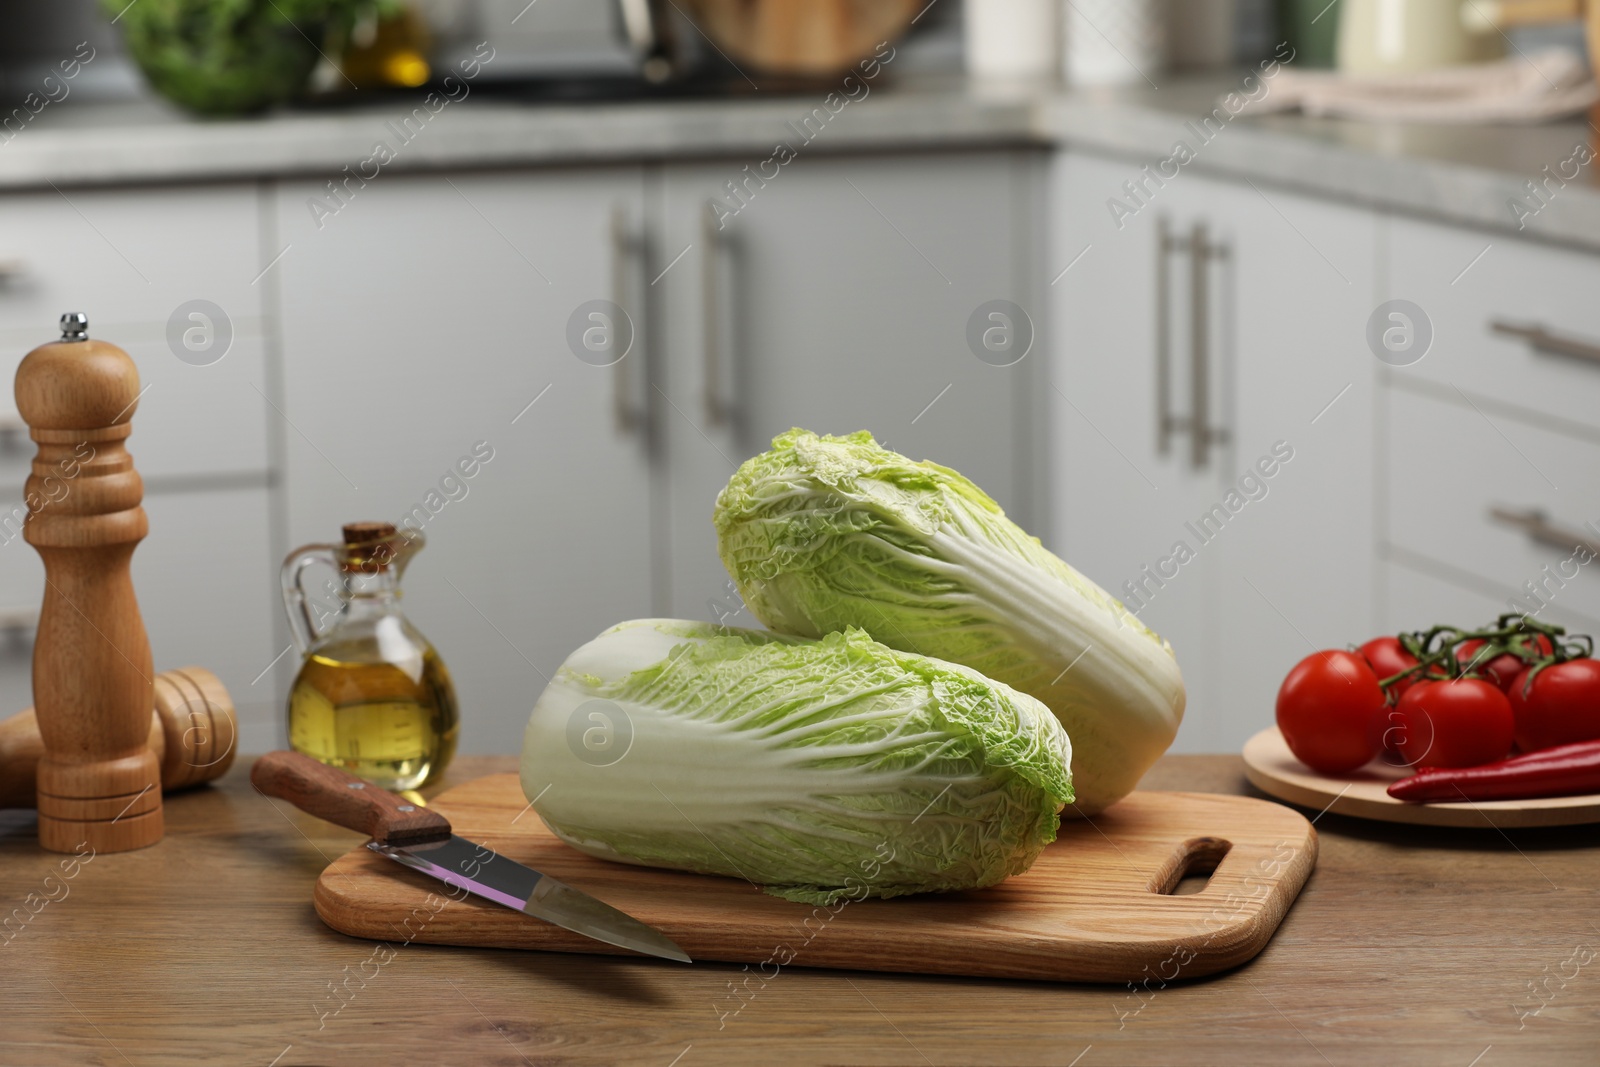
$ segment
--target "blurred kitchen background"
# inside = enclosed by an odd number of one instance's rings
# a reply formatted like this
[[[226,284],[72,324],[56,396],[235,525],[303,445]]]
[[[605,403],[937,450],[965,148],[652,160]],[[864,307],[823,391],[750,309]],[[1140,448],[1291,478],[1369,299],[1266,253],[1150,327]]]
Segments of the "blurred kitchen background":
[[[660,614],[754,626],[717,560],[710,508],[732,469],[783,429],[870,430],[893,449],[956,468],[1174,644],[1191,692],[1178,750],[1231,751],[1270,720],[1278,680],[1305,652],[1444,621],[1472,625],[1518,609],[1592,633],[1600,621],[1600,379],[1600,192],[1582,3],[1427,0],[855,0],[443,0],[382,6],[320,0],[5,0],[0,7],[0,348],[16,362],[72,310],[135,357],[146,387],[129,445],[145,478],[151,530],[133,565],[158,670],[195,663],[216,671],[238,701],[246,752],[283,745],[285,692],[298,667],[279,597],[284,554],[356,520],[410,521],[429,541],[406,575],[406,611],[453,669],[467,752],[512,752],[542,684],[574,647],[621,619]],[[30,646],[44,574],[16,529],[32,446],[13,409],[0,405],[0,712],[30,704]],[[464,478],[457,460],[490,455]]]

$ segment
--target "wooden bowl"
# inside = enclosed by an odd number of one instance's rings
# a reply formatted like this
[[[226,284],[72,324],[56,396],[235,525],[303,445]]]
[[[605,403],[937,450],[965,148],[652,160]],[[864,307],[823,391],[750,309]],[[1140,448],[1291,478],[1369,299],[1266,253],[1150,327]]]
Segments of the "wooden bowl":
[[[1404,768],[1390,766],[1376,760],[1348,776],[1327,776],[1311,770],[1293,756],[1276,726],[1259,732],[1246,743],[1243,753],[1248,781],[1271,796],[1305,808],[1373,820],[1421,825],[1492,829],[1576,825],[1600,822],[1600,795],[1521,800],[1448,803],[1408,803],[1388,796],[1387,786],[1410,773]]]
[[[898,40],[925,5],[925,0],[685,0],[686,10],[714,44],[736,62],[765,72],[785,75],[822,76],[838,74],[873,53],[880,43]]]

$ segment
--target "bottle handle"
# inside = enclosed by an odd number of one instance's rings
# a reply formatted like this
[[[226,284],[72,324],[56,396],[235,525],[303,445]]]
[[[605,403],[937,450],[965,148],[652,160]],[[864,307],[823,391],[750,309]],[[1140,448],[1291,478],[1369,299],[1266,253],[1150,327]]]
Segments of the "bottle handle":
[[[339,565],[339,556],[342,546],[314,544],[300,547],[289,554],[284,563],[281,572],[282,595],[292,637],[302,654],[308,653],[312,647],[323,635],[313,614],[311,602],[303,587],[303,576],[308,566],[320,562],[326,563],[337,572]]]

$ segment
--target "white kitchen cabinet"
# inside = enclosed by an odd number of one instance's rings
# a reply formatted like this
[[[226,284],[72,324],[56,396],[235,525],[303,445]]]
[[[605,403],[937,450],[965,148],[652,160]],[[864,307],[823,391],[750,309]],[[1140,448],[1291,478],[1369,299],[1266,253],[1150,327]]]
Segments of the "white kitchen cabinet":
[[[1274,692],[1289,666],[1315,648],[1341,646],[1372,627],[1373,494],[1370,485],[1374,359],[1363,340],[1373,289],[1376,220],[1366,213],[1185,172],[1158,189],[1119,227],[1107,205],[1139,171],[1135,164],[1068,154],[1058,158],[1052,182],[1052,257],[1053,285],[1050,449],[1055,477],[1053,548],[1124,602],[1174,646],[1188,686],[1189,704],[1177,749],[1227,752],[1271,720]]]
[[[241,751],[258,752],[280,746],[279,725],[282,715],[268,668],[276,654],[274,626],[278,586],[272,551],[269,490],[261,487],[148,494],[144,503],[151,532],[134,552],[132,573],[157,672],[194,664],[216,673],[232,698],[239,718]]]
[[[88,314],[91,335],[119,345],[135,360],[144,389],[127,446],[146,482],[145,508],[152,528],[134,554],[134,581],[157,670],[196,663],[219,674],[247,722],[260,717],[269,704],[249,684],[273,655],[269,483],[271,478],[266,401],[251,386],[268,381],[260,288],[252,284],[261,270],[259,190],[251,183],[161,189],[72,189],[7,194],[0,199],[0,367],[8,379],[29,349],[59,337],[58,319],[66,311]],[[20,537],[23,487],[35,450],[9,396],[0,405],[0,616],[10,621],[37,615],[45,585],[39,555]],[[204,366],[200,356],[181,361],[167,343],[167,321],[181,305],[204,299],[222,308],[232,340],[225,356]],[[31,704],[32,626],[0,628],[0,716]]]
[[[987,299],[1028,303],[1027,227],[1017,195],[1029,182],[1029,156],[1004,154],[798,161],[721,231],[707,229],[706,202],[739,167],[732,162],[579,172],[395,177],[369,183],[333,215],[307,206],[326,189],[308,181],[277,190],[273,244],[284,256],[269,278],[282,319],[282,399],[287,546],[335,538],[343,521],[403,518],[476,441],[491,441],[496,458],[423,529],[431,544],[407,576],[407,611],[452,666],[463,705],[463,750],[515,751],[530,702],[570,650],[618,620],[655,613],[721,619],[738,607],[716,554],[711,505],[736,464],[792,425],[836,433],[870,428],[888,445],[962,469],[1025,519],[1029,508],[1018,456],[1026,445],[1028,359],[979,361],[967,344],[968,318]],[[622,304],[635,337],[628,357],[610,367],[579,360],[568,341],[572,315],[594,299]],[[707,368],[715,361],[722,412],[708,408]]]
[[[748,624],[719,561],[711,518],[715,498],[737,465],[791,426],[838,434],[865,429],[891,449],[956,468],[985,489],[1026,526],[1035,513],[1021,453],[1029,444],[1028,404],[1041,353],[1025,340],[1039,317],[1032,297],[1032,232],[1039,226],[1029,189],[1035,165],[1031,154],[997,152],[881,157],[799,157],[764,184],[747,177],[742,159],[664,168],[656,290],[665,349],[659,410],[669,470],[668,600],[675,615]],[[968,343],[969,321],[983,304],[999,299],[1022,307],[1027,321],[1000,323],[1012,347],[980,361]],[[741,182],[745,202],[738,212],[726,186]]]
[[[1469,624],[1490,622],[1506,610],[1506,588],[1467,572],[1462,572],[1408,552],[1389,547],[1379,565],[1383,583],[1388,592],[1378,631],[1388,633],[1426,629],[1437,623]],[[1541,621],[1566,627],[1570,632],[1592,634],[1600,627],[1595,618],[1570,610],[1571,602],[1557,598],[1536,616]],[[1426,615],[1419,614],[1419,606],[1425,606]]]
[[[133,553],[132,577],[156,672],[193,665],[215,672],[230,694],[238,713],[242,737],[254,752],[277,744],[276,721],[280,716],[271,676],[262,677],[276,653],[273,630],[277,583],[272,559],[269,491],[264,484],[256,487],[208,488],[147,493],[143,503],[150,531]],[[0,545],[0,615],[37,612],[44,593],[44,570],[36,551],[18,536]],[[31,704],[32,625],[0,630],[0,709],[7,715]]]
[[[1444,621],[1470,627],[1489,623],[1496,614],[1516,610],[1541,613],[1554,604],[1600,623],[1600,566],[1587,555],[1600,545],[1600,433],[1590,440],[1571,438],[1540,425],[1396,388],[1388,400],[1388,437],[1393,456],[1404,457],[1387,483],[1388,545],[1407,559],[1432,561],[1447,572],[1472,576],[1477,588],[1499,590],[1500,607],[1484,618],[1423,617],[1423,605],[1416,608],[1413,630]]]
[[[1486,401],[1536,421],[1572,427],[1577,433],[1600,431],[1600,256],[1510,237],[1396,217],[1388,222],[1385,267],[1389,297],[1408,299],[1421,308],[1434,332],[1433,348],[1421,359],[1392,373],[1401,383],[1429,389],[1455,403]]]
[[[8,377],[26,350],[55,336],[60,314],[78,310],[90,315],[90,333],[126,345],[140,336],[159,336],[172,312],[188,301],[205,298],[223,308],[240,332],[261,332],[260,287],[251,284],[265,264],[260,252],[258,191],[254,184],[234,184],[137,189],[70,189],[7,193],[0,201],[0,332],[10,364],[2,368]],[[130,334],[129,327],[156,326]]]
[[[1392,458],[1379,485],[1386,503],[1381,545],[1392,566],[1427,574],[1433,581],[1419,592],[1415,584],[1387,588],[1386,615],[1407,619],[1407,629],[1442,623],[1479,625],[1506,611],[1527,610],[1589,633],[1600,627],[1600,576],[1585,554],[1600,545],[1600,311],[1591,296],[1600,280],[1600,256],[1399,218],[1388,221],[1384,270],[1386,295],[1414,301],[1434,328],[1433,347],[1418,361],[1387,372],[1383,406],[1386,447]],[[1476,616],[1462,616],[1450,598],[1427,596],[1448,586],[1490,601]]]
[[[402,521],[432,499],[443,502],[421,527],[429,543],[405,577],[407,615],[432,640],[453,671],[461,706],[463,751],[517,752],[528,712],[546,680],[575,647],[620,620],[652,613],[652,464],[639,428],[619,421],[617,388],[629,386],[628,411],[643,403],[646,318],[638,302],[647,282],[637,255],[643,212],[643,178],[638,167],[604,171],[386,176],[362,189],[319,228],[307,203],[326,190],[311,181],[282,184],[275,197],[275,247],[288,249],[272,275],[282,322],[281,436],[285,453],[286,546],[337,540],[341,524],[358,520]],[[612,367],[580,361],[568,344],[569,321],[585,302],[614,299],[630,309],[641,331],[634,350]],[[482,441],[494,454],[469,480],[456,475],[456,465]]]

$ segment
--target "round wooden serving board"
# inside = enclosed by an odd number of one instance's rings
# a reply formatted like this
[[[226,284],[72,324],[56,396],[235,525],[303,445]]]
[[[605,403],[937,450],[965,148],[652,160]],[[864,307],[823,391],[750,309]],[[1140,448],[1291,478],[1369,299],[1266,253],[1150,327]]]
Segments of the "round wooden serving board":
[[[1360,818],[1420,825],[1489,828],[1518,828],[1575,825],[1600,822],[1600,795],[1522,800],[1410,804],[1388,796],[1387,785],[1409,774],[1406,768],[1390,766],[1376,760],[1348,776],[1328,776],[1312,771],[1293,756],[1275,725],[1254,735],[1242,749],[1248,780],[1258,788],[1277,798],[1307,808]]]
[[[1315,865],[1316,832],[1302,815],[1286,806],[1252,798],[1195,793],[1136,792],[1090,820],[1064,820],[1058,837],[1029,871],[988,889],[838,904],[828,909],[784,901],[740,880],[612,863],[584,855],[556,839],[527,805],[516,774],[498,774],[446,790],[429,805],[449,817],[455,832],[593,895],[658,928],[697,960],[718,960],[769,968],[799,966],[1083,982],[1174,981],[1214,973],[1248,962],[1266,946]],[[340,932],[372,940],[610,954],[623,951],[475,897],[446,901],[441,883],[360,847],[330,863],[316,883],[314,906],[325,923]],[[1184,870],[1216,867],[1198,893],[1173,893]]]

